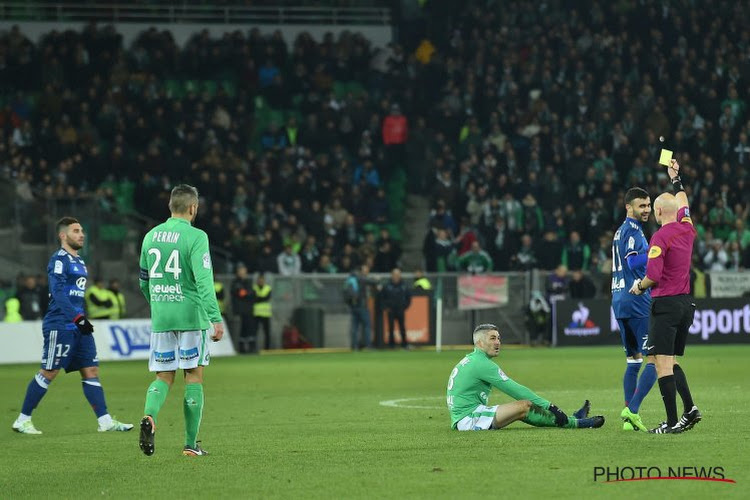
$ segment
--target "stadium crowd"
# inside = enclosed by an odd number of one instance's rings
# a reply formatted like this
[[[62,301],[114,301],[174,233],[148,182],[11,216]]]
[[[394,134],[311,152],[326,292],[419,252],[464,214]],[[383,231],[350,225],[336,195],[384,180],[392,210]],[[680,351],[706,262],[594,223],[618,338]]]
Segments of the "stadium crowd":
[[[655,195],[667,189],[668,178],[657,162],[661,147],[675,150],[685,171],[699,235],[696,266],[711,270],[750,268],[749,118],[750,36],[742,27],[743,14],[735,3],[700,1],[686,13],[655,2],[580,2],[577,10],[562,2],[466,2],[427,2],[401,41],[377,50],[362,35],[346,32],[317,41],[304,34],[286,41],[279,32],[263,36],[257,29],[211,38],[205,30],[179,48],[168,31],[145,30],[129,48],[112,28],[90,25],[81,31],[52,31],[35,43],[14,27],[0,36],[0,87],[5,98],[0,116],[0,177],[14,180],[18,199],[92,195],[109,207],[124,208],[113,200],[123,184],[137,185],[131,204],[138,212],[161,219],[170,187],[178,181],[196,184],[203,197],[200,223],[214,243],[256,272],[346,272],[367,261],[377,273],[389,271],[400,259],[400,246],[392,234],[400,218],[389,192],[403,169],[411,192],[429,195],[433,207],[424,244],[426,270],[504,271],[543,268],[609,272],[611,232],[624,218],[623,192],[635,184]]]
[[[750,173],[750,116],[746,110],[750,93],[750,35],[742,28],[740,4],[733,2],[696,2],[685,11],[657,2],[577,2],[578,9],[569,9],[567,2],[531,2],[441,4],[442,17],[413,25],[423,30],[415,53],[406,57],[405,74],[415,74],[413,88],[421,90],[411,111],[423,134],[414,133],[409,148],[427,148],[427,163],[434,168],[432,225],[423,245],[428,269],[469,269],[478,262],[495,270],[556,269],[561,263],[569,269],[609,273],[612,232],[624,219],[623,193],[632,185],[648,189],[653,199],[667,188],[669,178],[657,161],[662,147],[676,151],[688,179],[698,237],[695,266],[705,270],[733,270],[750,267],[750,190],[747,186]]]

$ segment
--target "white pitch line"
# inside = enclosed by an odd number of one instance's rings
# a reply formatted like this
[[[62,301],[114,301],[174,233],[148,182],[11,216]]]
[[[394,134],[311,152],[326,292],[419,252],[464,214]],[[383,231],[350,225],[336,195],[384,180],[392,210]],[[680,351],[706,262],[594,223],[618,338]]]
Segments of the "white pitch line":
[[[413,401],[442,399],[442,397],[429,396],[427,397],[420,397],[404,398],[389,400],[380,401],[379,404],[382,406],[399,408],[416,409],[443,409],[445,406],[436,406],[414,405],[404,404],[402,403]]]

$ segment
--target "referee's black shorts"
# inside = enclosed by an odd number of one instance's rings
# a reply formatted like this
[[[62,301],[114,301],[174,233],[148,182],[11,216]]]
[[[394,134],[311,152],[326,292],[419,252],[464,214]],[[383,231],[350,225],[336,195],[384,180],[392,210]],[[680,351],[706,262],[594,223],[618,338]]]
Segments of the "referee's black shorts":
[[[647,355],[673,355],[680,356],[684,355],[686,340],[694,318],[695,306],[693,299],[690,295],[684,295],[657,297],[652,299],[649,323],[649,332],[647,350]]]

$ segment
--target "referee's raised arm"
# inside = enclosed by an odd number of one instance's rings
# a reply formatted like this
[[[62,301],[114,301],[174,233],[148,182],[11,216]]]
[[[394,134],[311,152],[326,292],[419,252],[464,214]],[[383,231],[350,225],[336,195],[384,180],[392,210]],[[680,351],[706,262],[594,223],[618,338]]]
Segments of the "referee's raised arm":
[[[689,202],[679,175],[679,164],[676,159],[672,159],[671,164],[668,168],[668,173],[675,192],[675,199],[677,202],[677,208],[678,210],[684,207],[689,207]]]

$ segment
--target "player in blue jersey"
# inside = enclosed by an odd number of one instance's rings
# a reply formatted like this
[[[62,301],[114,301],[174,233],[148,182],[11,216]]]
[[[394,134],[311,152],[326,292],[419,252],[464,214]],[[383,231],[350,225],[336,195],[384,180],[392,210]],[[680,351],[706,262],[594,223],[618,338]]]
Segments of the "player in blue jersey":
[[[647,222],[651,212],[651,202],[648,193],[643,189],[635,187],[628,190],[624,199],[627,212],[627,217],[614,235],[612,246],[612,307],[620,329],[622,342],[627,358],[627,364],[623,380],[625,407],[621,414],[624,430],[648,430],[642,422],[638,413],[641,403],[655,382],[656,374],[653,356],[648,356],[646,366],[639,376],[639,372],[646,352],[651,297],[649,291],[638,296],[630,294],[629,290],[636,279],[642,279],[645,275],[647,261],[648,243],[642,229],[642,223]]]
[[[49,306],[42,325],[44,342],[42,354],[41,368],[28,385],[21,412],[11,427],[17,432],[25,434],[42,434],[32,423],[31,415],[62,368],[68,372],[80,370],[84,395],[93,408],[97,418],[99,431],[129,431],[134,425],[118,422],[108,413],[103,389],[98,377],[98,360],[93,335],[94,327],[85,316],[84,299],[87,277],[87,271],[84,261],[77,255],[84,242],[84,231],[77,219],[66,216],[57,222],[57,231],[62,248],[54,253],[47,267],[50,299]]]

